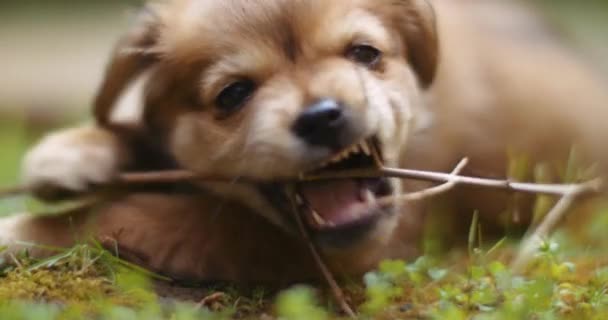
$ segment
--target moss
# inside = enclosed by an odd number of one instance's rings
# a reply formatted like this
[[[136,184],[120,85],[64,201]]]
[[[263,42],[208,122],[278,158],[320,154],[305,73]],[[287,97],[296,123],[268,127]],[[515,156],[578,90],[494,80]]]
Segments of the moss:
[[[39,270],[29,272],[21,270],[16,270],[8,273],[6,277],[0,280],[0,299],[5,300],[11,299],[30,300],[43,300],[69,303],[85,301],[110,295],[115,291],[108,279],[91,272],[86,272]]]

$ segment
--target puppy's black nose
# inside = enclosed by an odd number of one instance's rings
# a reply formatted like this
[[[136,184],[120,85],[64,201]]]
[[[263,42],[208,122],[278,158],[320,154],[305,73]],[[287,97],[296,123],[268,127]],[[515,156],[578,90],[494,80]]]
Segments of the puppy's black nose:
[[[338,149],[342,147],[341,142],[343,140],[344,132],[347,127],[347,121],[344,112],[344,108],[342,104],[335,100],[331,99],[323,99],[316,102],[303,111],[297,119],[293,127],[293,131],[301,138],[311,145],[322,146],[328,147],[334,149]]]

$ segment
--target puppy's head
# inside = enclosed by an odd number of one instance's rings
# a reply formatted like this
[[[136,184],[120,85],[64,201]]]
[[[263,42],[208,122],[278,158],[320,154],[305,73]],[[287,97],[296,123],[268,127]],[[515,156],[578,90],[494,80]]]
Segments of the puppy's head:
[[[296,183],[289,188],[289,197],[282,182],[305,174],[373,166],[379,161],[388,166],[398,166],[417,108],[421,108],[420,91],[432,82],[437,62],[437,47],[432,8],[423,0],[280,0],[268,1],[184,0],[163,3],[152,8],[137,27],[121,42],[97,101],[98,120],[105,123],[108,110],[124,86],[141,70],[150,69],[145,98],[145,121],[151,133],[158,134],[182,166],[201,173],[252,179],[260,183],[246,187],[209,185],[212,190],[237,198],[287,231],[294,231],[294,224],[289,214],[294,201],[320,243],[353,247],[383,234],[395,224],[394,206],[377,207],[373,204],[377,198],[401,192],[399,182],[386,179],[353,179]]]

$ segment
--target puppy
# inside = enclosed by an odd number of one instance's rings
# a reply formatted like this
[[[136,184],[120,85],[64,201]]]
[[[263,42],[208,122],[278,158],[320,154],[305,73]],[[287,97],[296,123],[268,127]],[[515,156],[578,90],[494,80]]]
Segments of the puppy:
[[[505,177],[509,149],[528,155],[533,162],[564,160],[572,144],[577,143],[591,160],[604,160],[601,139],[607,135],[602,123],[608,100],[599,79],[553,42],[539,26],[527,26],[523,33],[507,12],[491,9],[497,19],[484,19],[485,5],[475,2],[407,0],[210,1],[178,0],[151,4],[117,46],[94,106],[98,125],[62,131],[46,138],[25,157],[25,182],[37,190],[84,192],[96,184],[111,181],[123,170],[186,168],[197,173],[232,178],[232,183],[211,182],[119,195],[94,209],[58,217],[17,216],[0,222],[1,240],[6,243],[23,240],[66,246],[90,236],[112,244],[124,257],[175,278],[248,282],[289,282],[313,278],[316,270],[298,236],[293,210],[299,214],[335,272],[353,276],[373,268],[380,259],[410,257],[416,255],[425,213],[424,203],[391,203],[379,208],[375,200],[425,188],[428,184],[384,178],[329,180],[289,183],[301,176],[379,165],[448,171],[464,156],[471,158],[468,174]],[[117,100],[128,85],[144,73],[143,116],[137,126],[118,126],[109,118]],[[457,191],[455,208],[466,212],[475,208],[492,220],[505,208],[506,195],[463,189]]]

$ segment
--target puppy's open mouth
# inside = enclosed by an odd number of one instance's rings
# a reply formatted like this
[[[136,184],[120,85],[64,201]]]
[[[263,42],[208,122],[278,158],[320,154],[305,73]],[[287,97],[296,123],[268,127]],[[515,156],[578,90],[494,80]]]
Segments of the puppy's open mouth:
[[[304,220],[312,231],[333,231],[344,230],[371,224],[378,218],[381,212],[376,205],[376,199],[382,197],[390,195],[393,190],[387,178],[345,178],[343,179],[323,179],[297,183],[293,197],[299,213],[303,215]],[[382,166],[382,156],[380,151],[379,144],[375,138],[371,138],[341,151],[315,169],[303,176],[312,176],[329,175],[343,171],[359,169],[374,169]]]
[[[376,204],[377,199],[392,195],[393,187],[387,178],[353,178],[352,171],[373,172],[383,165],[383,157],[378,138],[372,137],[336,153],[311,170],[303,173],[297,182],[288,184],[274,183],[261,186],[261,190],[275,207],[284,214],[285,219],[292,222],[294,227],[296,223],[294,213],[295,209],[311,234],[318,242],[336,246],[349,245],[370,231],[381,217],[393,211],[391,206]]]

